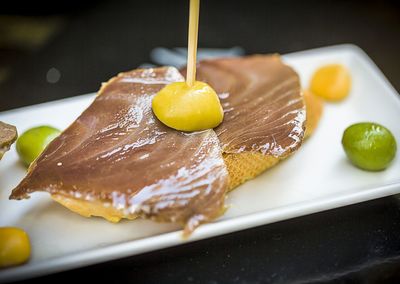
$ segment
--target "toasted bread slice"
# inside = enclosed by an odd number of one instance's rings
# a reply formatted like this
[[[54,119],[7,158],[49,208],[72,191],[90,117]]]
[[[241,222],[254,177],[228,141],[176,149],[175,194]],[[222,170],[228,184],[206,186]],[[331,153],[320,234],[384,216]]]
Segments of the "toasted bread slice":
[[[223,153],[223,158],[229,174],[229,190],[232,190],[246,181],[254,178],[263,172],[276,165],[281,160],[289,156],[287,155],[280,157],[263,154],[257,151],[258,152],[228,153]],[[106,207],[102,206],[102,203],[92,204],[88,204],[88,202],[77,199],[67,197],[60,195],[53,195],[53,199],[73,211],[85,216],[100,216],[112,222],[116,222],[123,218],[133,219],[136,216],[130,216],[122,214],[121,212],[112,207]],[[315,129],[321,116],[322,110],[322,101],[308,91],[304,91],[303,96],[306,108],[306,137],[311,136]]]
[[[228,170],[230,181],[229,186],[229,190],[233,190],[238,186],[243,183],[254,178],[263,172],[276,165],[280,160],[279,158],[272,156],[265,156],[260,153],[250,153],[232,154],[223,154],[223,158]],[[102,217],[111,222],[117,222],[124,218],[133,219],[137,216],[131,215],[125,215],[120,211],[111,206],[105,207],[103,203],[94,203],[83,200],[68,197],[54,194],[52,197],[57,202],[71,210],[85,217],[96,216]],[[311,136],[314,132],[317,126],[321,116],[323,108],[322,101],[317,97],[308,91],[304,91],[304,97],[306,105],[306,113],[307,117],[306,124],[306,138]]]
[[[253,178],[275,165],[281,160],[288,157],[299,148],[305,135],[304,128],[308,129],[305,136],[310,136],[317,126],[322,110],[322,103],[310,93],[306,92],[302,96],[298,76],[292,69],[281,62],[279,56],[262,56],[258,55],[241,59],[211,61],[204,63],[205,69],[199,69],[200,74],[222,84],[217,91],[221,96],[224,111],[229,112],[223,125],[214,131],[210,130],[210,137],[218,137],[220,144],[220,150],[216,150],[221,158],[221,165],[216,165],[216,169],[223,173],[225,168],[227,178],[218,183],[221,190],[218,196],[218,206],[213,206],[218,210],[210,211],[206,221],[200,221],[193,217],[195,225],[186,224],[188,234],[201,223],[217,217],[223,213],[223,203],[220,202],[224,189],[231,190],[248,180]],[[63,190],[66,185],[60,179],[60,190],[53,190],[54,183],[47,189],[51,194],[54,200],[71,210],[85,217],[100,216],[112,222],[117,222],[123,218],[133,219],[138,216],[147,217],[156,221],[175,222],[176,218],[172,214],[173,205],[166,213],[167,219],[160,215],[154,216],[132,212],[112,206],[113,199],[86,199]],[[124,82],[126,88],[131,84],[153,83],[154,79],[145,72],[140,70],[119,75],[125,77]],[[42,189],[38,185],[36,189],[30,187],[29,182],[34,184],[35,179],[27,179],[23,187],[16,188],[11,197],[17,199],[25,198],[31,192]],[[101,88],[100,93],[106,91],[111,95],[124,100],[124,96],[119,96],[116,89],[117,79],[113,78]],[[115,153],[113,143],[110,139],[108,155]],[[230,69],[237,67],[239,63],[243,63],[244,69],[239,71]],[[87,123],[91,123],[96,116],[92,115],[86,117]],[[219,77],[215,78],[206,72],[213,70]],[[171,135],[178,135],[175,131],[162,128]],[[140,72],[139,78],[130,76],[136,72]],[[189,206],[183,206],[182,210],[191,210]],[[90,182],[95,182],[95,171]],[[185,222],[189,221],[187,217],[181,219]],[[80,187],[71,186],[73,191]],[[53,154],[51,148],[46,150]],[[224,89],[228,89],[228,93],[224,93]],[[243,82],[237,81],[243,77]],[[228,78],[225,83],[222,78]],[[94,187],[85,187],[89,190]],[[127,184],[132,183],[126,179]],[[112,128],[107,127],[107,132]],[[98,146],[102,145],[93,141]],[[53,147],[56,152],[58,147]],[[129,170],[135,169],[130,166]]]

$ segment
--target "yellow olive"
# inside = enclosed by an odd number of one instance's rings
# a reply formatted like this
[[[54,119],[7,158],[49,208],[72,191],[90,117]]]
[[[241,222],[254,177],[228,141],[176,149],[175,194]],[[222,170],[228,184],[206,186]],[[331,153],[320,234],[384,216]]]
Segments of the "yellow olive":
[[[4,267],[17,265],[21,264],[25,262],[29,259],[30,253],[30,245],[29,238],[26,232],[20,229],[11,227],[4,227],[0,229],[0,267]]]
[[[183,131],[198,131],[213,128],[219,125],[223,119],[223,111],[217,94],[209,85],[203,82],[196,81],[193,86],[189,86],[184,82],[178,82],[170,84],[157,93],[152,102],[153,111],[157,118],[166,125],[172,128]]]
[[[327,100],[336,101],[341,100],[348,96],[351,86],[351,77],[350,73],[345,66],[338,64],[332,64],[323,66],[316,71],[313,76],[311,80],[311,84],[310,88],[313,93]]]

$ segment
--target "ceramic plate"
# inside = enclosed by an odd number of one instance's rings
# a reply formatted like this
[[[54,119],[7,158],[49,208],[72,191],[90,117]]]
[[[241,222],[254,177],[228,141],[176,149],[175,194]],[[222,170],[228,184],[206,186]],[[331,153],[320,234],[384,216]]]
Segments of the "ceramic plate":
[[[341,139],[344,129],[351,124],[363,121],[375,121],[389,128],[400,143],[399,115],[400,111],[400,97],[381,72],[362,50],[352,45],[340,45],[284,55],[285,62],[295,68],[300,75],[304,87],[308,86],[310,77],[316,68],[326,63],[342,63],[350,69],[353,81],[351,93],[347,99],[339,103],[326,104],[321,121],[314,135],[304,143],[295,155],[253,180],[246,183],[230,193],[226,203],[231,206],[225,215],[212,223],[200,226],[188,240],[183,241],[178,226],[167,224],[160,224],[146,220],[124,221],[118,224],[112,224],[100,218],[84,218],[51,201],[47,193],[34,193],[31,199],[22,201],[9,201],[8,197],[11,191],[25,175],[26,170],[19,161],[14,147],[4,157],[0,164],[0,226],[17,226],[27,231],[31,239],[32,247],[32,256],[27,264],[17,267],[0,270],[0,281],[22,279],[56,272],[142,253],[261,225],[394,194],[400,193],[400,154],[387,170],[379,172],[366,172],[352,166],[347,160],[341,147]],[[90,104],[95,95],[90,94],[72,98],[8,111],[0,113],[0,120],[16,125],[20,133],[31,127],[45,124],[64,129]]]

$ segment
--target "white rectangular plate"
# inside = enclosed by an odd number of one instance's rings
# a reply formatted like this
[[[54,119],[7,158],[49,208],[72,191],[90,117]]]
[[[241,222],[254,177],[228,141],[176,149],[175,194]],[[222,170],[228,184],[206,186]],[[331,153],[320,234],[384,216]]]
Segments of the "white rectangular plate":
[[[368,172],[357,169],[348,162],[342,149],[341,142],[342,133],[346,127],[353,123],[364,121],[372,121],[380,123],[389,128],[400,143],[400,129],[398,125],[400,112],[400,97],[383,75],[363,51],[352,45],[341,45],[284,55],[285,62],[294,67],[300,75],[303,86],[307,87],[313,71],[321,65],[329,63],[342,63],[350,69],[353,81],[352,89],[349,97],[341,103],[326,103],[321,122],[314,135],[306,141],[296,154],[255,179],[246,183],[230,193],[226,203],[231,206],[224,216],[212,223],[201,226],[187,241],[193,241],[338,207],[398,193],[400,192],[400,160],[398,156],[387,170],[379,172]],[[42,193],[34,194],[30,200],[18,201],[9,201],[8,197],[11,191],[25,175],[26,169],[20,164],[14,146],[0,163],[0,226],[17,226],[27,231],[31,239],[32,247],[32,256],[29,262],[22,266],[0,270],[0,281],[33,277],[101,262],[181,244],[185,242],[177,226],[169,224],[160,224],[146,220],[124,221],[118,224],[112,224],[100,218],[84,218],[51,201],[48,194]],[[0,120],[16,125],[20,133],[33,126],[47,124],[64,129],[90,104],[95,95],[91,94],[0,113]]]

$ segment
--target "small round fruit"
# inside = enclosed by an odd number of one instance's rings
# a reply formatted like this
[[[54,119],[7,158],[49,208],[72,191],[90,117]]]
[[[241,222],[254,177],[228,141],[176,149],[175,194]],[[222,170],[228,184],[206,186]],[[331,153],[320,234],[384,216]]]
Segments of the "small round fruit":
[[[310,88],[313,93],[327,100],[336,101],[341,100],[348,96],[351,86],[351,77],[350,73],[345,66],[338,64],[331,64],[320,67],[314,74],[311,80]]]
[[[397,147],[395,138],[389,130],[383,126],[375,123],[358,123],[353,125],[352,125],[345,130],[342,139],[342,144],[347,156],[352,163],[358,167],[365,170],[376,171],[382,170],[386,168],[394,158],[396,153]]]
[[[159,120],[166,125],[177,130],[186,131],[198,131],[213,128],[219,125],[223,119],[224,113],[217,94],[209,85],[203,82],[196,81],[193,86],[186,85],[186,82],[178,82],[172,83],[166,86],[157,93],[153,99],[152,104],[152,108],[154,113]]]
[[[5,267],[17,265],[24,263],[29,259],[31,250],[30,245],[29,238],[26,232],[20,229],[11,227],[4,227],[0,229],[0,268]]]
[[[28,166],[40,155],[50,142],[60,134],[60,132],[58,129],[48,126],[41,126],[32,128],[23,133],[18,139],[16,144],[16,148],[21,160]]]

